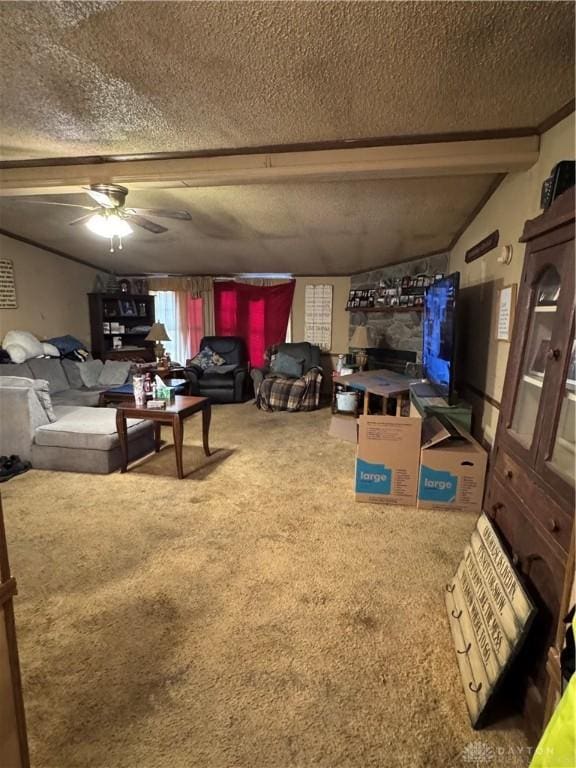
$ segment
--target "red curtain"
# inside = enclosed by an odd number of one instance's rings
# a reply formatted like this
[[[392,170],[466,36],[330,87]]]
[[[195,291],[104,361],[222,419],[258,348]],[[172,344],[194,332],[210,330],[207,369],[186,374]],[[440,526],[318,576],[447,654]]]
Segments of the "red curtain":
[[[265,349],[272,344],[284,342],[292,304],[295,280],[272,286],[258,286],[230,281],[218,281],[214,283],[215,330],[217,335],[241,336],[246,342],[250,364],[257,367],[263,366]]]

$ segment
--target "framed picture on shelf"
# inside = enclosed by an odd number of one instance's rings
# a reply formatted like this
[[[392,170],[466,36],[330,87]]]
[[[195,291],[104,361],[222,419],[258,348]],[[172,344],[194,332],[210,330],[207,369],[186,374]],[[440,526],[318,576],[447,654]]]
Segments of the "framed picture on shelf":
[[[118,313],[118,305],[116,301],[112,302],[103,302],[103,313],[104,317],[108,318],[112,317],[116,317]]]
[[[119,314],[128,317],[137,316],[137,312],[136,305],[134,301],[130,299],[120,299],[118,303],[119,307]]]

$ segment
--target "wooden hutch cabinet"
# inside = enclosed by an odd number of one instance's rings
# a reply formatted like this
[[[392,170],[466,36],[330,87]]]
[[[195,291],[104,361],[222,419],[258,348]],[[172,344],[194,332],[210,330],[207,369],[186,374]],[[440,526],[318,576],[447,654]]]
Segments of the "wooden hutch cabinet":
[[[111,293],[88,293],[91,331],[91,350],[94,357],[102,359],[148,361],[154,360],[153,342],[144,341],[155,319],[155,311],[154,296],[149,294]],[[114,348],[114,338],[119,339],[120,348]],[[118,327],[122,330],[113,330]]]
[[[537,615],[517,663],[512,685],[518,693],[527,729],[535,738],[541,733],[550,680],[546,667],[549,648],[554,644],[570,550],[574,519],[574,485],[576,380],[574,334],[574,189],[561,195],[544,214],[526,222],[522,239],[527,244],[502,403],[484,509],[496,525],[538,609]]]

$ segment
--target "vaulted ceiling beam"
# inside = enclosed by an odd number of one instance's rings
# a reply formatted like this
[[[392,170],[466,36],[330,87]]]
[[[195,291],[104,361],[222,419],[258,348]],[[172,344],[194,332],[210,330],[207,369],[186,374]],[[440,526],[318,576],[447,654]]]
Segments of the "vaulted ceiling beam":
[[[525,170],[537,161],[539,149],[539,136],[417,144],[292,152],[269,152],[257,154],[168,159],[134,160],[98,164],[64,165],[6,168],[0,169],[0,196],[78,193],[78,187],[95,183],[121,183],[137,188],[205,187],[304,181],[331,181],[364,179],[409,178],[504,173]]]

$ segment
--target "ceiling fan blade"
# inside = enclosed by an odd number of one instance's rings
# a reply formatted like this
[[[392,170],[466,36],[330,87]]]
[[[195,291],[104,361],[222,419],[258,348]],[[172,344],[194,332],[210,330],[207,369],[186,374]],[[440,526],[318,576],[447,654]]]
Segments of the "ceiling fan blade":
[[[95,214],[91,213],[83,216],[70,222],[69,221],[69,225],[75,225],[88,221]]]
[[[108,195],[102,192],[88,188],[83,188],[83,190],[89,194],[100,206],[111,209],[119,207],[120,203],[112,198]]]
[[[153,233],[158,234],[163,233],[168,231],[168,229],[146,218],[136,214],[128,214],[124,217],[131,223],[133,223]]]
[[[125,210],[130,213],[132,212],[139,214],[149,215],[162,218],[167,218],[183,220],[192,220],[192,216],[188,211],[184,210],[161,209],[151,208],[130,208]]]
[[[97,210],[97,207],[92,207],[83,205],[46,201],[37,200],[29,199],[18,199],[17,197],[18,202],[47,205],[51,205],[69,207],[74,207],[92,211]]]

